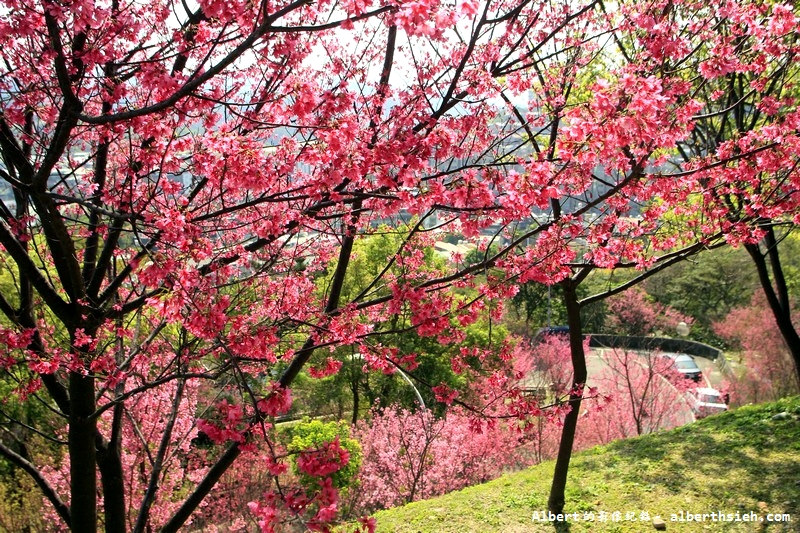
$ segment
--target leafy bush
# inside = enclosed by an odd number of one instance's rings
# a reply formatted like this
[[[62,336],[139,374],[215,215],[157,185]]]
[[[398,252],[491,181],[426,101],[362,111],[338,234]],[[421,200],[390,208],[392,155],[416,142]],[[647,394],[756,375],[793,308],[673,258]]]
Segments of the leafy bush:
[[[358,441],[350,437],[348,424],[344,422],[326,422],[304,418],[301,422],[291,427],[289,433],[290,439],[286,449],[293,455],[292,460],[293,471],[297,474],[304,485],[314,486],[321,475],[330,475],[333,486],[340,489],[350,486],[356,478],[361,464],[361,447]]]

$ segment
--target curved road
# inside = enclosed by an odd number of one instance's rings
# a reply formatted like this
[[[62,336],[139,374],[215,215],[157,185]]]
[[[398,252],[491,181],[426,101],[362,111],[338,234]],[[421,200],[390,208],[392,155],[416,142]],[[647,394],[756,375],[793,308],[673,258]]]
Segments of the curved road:
[[[723,377],[714,361],[700,357],[693,357],[693,358],[702,371],[704,383],[700,385],[713,388],[718,388],[722,382]],[[604,348],[592,348],[587,355],[587,369],[588,375],[587,386],[593,386],[592,378],[600,373],[607,365],[602,356],[603,352],[610,349]],[[681,406],[677,406],[680,410],[685,423],[689,423],[695,420],[695,416],[688,402],[681,402]]]

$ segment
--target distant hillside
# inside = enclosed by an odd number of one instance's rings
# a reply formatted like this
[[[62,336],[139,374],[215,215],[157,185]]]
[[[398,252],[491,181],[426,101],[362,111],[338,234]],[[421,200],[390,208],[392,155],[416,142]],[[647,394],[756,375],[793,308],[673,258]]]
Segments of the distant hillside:
[[[771,404],[743,407],[667,432],[613,443],[575,454],[571,467],[565,512],[577,514],[577,519],[571,518],[568,526],[557,531],[582,532],[638,532],[655,531],[651,518],[659,515],[666,524],[666,531],[689,532],[800,532],[800,398],[794,397]],[[546,513],[546,501],[554,464],[550,461],[524,471],[506,475],[494,481],[436,498],[377,513],[378,532],[551,532],[556,530],[552,524],[532,521],[535,512]],[[681,517],[680,512],[708,515],[703,523],[671,520]],[[746,517],[756,521],[713,521],[717,512],[734,519],[737,512],[742,519]],[[789,514],[791,522],[770,522],[766,519],[772,514]],[[610,512],[620,511],[620,521],[614,522]],[[640,521],[643,511],[651,517],[645,524]],[[628,511],[637,521],[625,521]],[[606,521],[601,521],[601,512],[609,513]],[[590,512],[594,514],[594,521],[587,521]]]

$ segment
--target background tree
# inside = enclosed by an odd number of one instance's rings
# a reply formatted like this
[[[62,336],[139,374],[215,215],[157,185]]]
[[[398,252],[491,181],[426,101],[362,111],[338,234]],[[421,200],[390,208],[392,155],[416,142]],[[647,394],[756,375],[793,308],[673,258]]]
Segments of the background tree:
[[[541,283],[530,282],[520,285],[518,293],[514,296],[508,319],[509,326],[520,334],[535,335],[537,331],[550,326],[558,327],[567,324],[566,309],[563,302],[563,291],[560,285],[549,286]],[[581,298],[608,290],[632,278],[631,272],[627,270],[615,270],[597,269],[577,288]],[[581,312],[582,329],[588,333],[616,333],[606,324],[609,312],[606,302],[599,300],[585,307]],[[524,324],[520,325],[516,322],[524,316]]]
[[[465,347],[491,351],[494,346],[501,346],[509,334],[502,324],[495,324],[488,310],[476,306],[473,317],[462,323],[454,317],[448,319],[452,334],[459,342],[442,342],[435,337],[418,335],[412,324],[410,313],[398,313],[385,323],[373,325],[373,333],[382,332],[382,346],[395,351],[394,360],[400,362],[400,366],[390,363],[376,366],[372,372],[363,372],[364,368],[374,366],[369,357],[361,353],[358,345],[340,346],[333,354],[322,352],[311,359],[309,370],[310,378],[295,386],[295,395],[311,394],[303,402],[309,409],[309,414],[334,414],[341,419],[345,405],[352,413],[352,422],[356,423],[360,412],[367,413],[377,401],[384,405],[396,405],[413,410],[420,407],[419,394],[424,405],[441,415],[442,406],[436,402],[431,387],[442,383],[454,389],[464,387],[466,377],[455,374],[450,361]],[[402,261],[392,262],[397,254],[420,253],[423,258],[420,269],[429,273],[441,275],[446,271],[446,261],[437,255],[431,243],[416,251],[404,250],[403,236],[397,229],[381,226],[377,232],[355,243],[342,293],[344,298],[351,299],[369,288],[368,284],[390,265],[384,275],[403,276]],[[475,290],[465,287],[449,290],[455,309],[478,296]],[[342,370],[322,379],[316,379],[332,358],[341,362]],[[477,368],[482,364],[479,360],[467,362]],[[337,265],[333,261],[327,270],[332,273]],[[409,376],[417,386],[411,386],[405,381]],[[375,295],[387,295],[389,289],[385,289]],[[322,275],[320,282],[324,285],[328,278]]]
[[[714,332],[713,324],[723,319],[733,308],[745,305],[758,285],[756,274],[745,251],[740,248],[723,248],[699,254],[690,261],[677,264],[666,271],[647,280],[643,286],[649,296],[659,303],[667,305],[693,318],[691,335],[692,339],[721,347],[725,347],[725,341]]]
[[[798,42],[796,5],[775,3],[767,14],[756,5],[746,7],[739,16],[720,18],[715,48],[726,52],[719,57],[696,56],[695,60],[708,81],[698,88],[698,97],[710,99],[702,115],[698,116],[691,137],[678,144],[678,152],[685,168],[703,168],[704,194],[690,202],[702,212],[705,219],[716,219],[729,228],[732,242],[743,246],[752,260],[758,280],[795,364],[796,372],[800,377],[800,338],[791,317],[794,309],[779,244],[792,230],[797,221],[797,140],[798,118],[797,114]],[[715,165],[714,160],[733,157],[727,165]],[[693,224],[699,229],[706,221],[694,218]],[[771,61],[762,62],[767,55]]]
[[[647,294],[642,288],[637,286],[608,298],[607,303],[609,314],[605,322],[608,331],[614,334],[634,336],[646,336],[655,334],[668,335],[674,333],[678,324],[682,322],[688,325],[692,324],[693,318],[682,314],[669,306],[657,304],[649,300]]]
[[[695,419],[686,395],[698,386],[694,382],[683,377],[676,369],[673,361],[659,352],[636,353],[626,350],[612,349],[604,351],[601,357],[606,366],[602,375],[597,377],[597,386],[599,393],[608,397],[610,402],[615,403],[612,417],[619,423],[616,434],[621,438],[645,434],[682,425]]]
[[[732,349],[738,351],[740,365],[728,384],[728,392],[731,396],[731,401],[737,404],[753,402],[773,401],[797,393],[800,385],[794,372],[792,358],[784,339],[777,329],[772,312],[768,307],[761,291],[754,294],[749,304],[735,308],[723,319],[714,324],[715,331],[731,345]]]

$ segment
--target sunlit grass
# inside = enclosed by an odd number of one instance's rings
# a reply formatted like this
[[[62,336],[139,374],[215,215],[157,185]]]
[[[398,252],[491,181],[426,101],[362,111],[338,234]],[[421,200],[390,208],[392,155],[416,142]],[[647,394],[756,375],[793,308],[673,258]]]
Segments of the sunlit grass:
[[[800,398],[791,398],[772,404],[743,407],[672,431],[614,443],[576,454],[573,459],[567,493],[566,513],[595,513],[595,521],[571,520],[559,531],[582,532],[631,532],[656,531],[649,520],[645,525],[638,519],[643,511],[666,521],[667,531],[696,532],[787,532],[800,531]],[[547,462],[525,471],[506,475],[494,481],[436,498],[377,513],[378,530],[388,532],[535,532],[556,530],[553,524],[532,522],[534,511],[545,511],[554,462]],[[759,522],[672,522],[671,517],[681,511],[692,513],[755,513],[764,520],[767,513],[790,513],[793,521],[787,524]],[[620,511],[622,520],[618,522],[598,520],[600,511]],[[634,513],[637,521],[624,521],[626,511]],[[773,415],[788,412],[788,418],[774,420]]]

